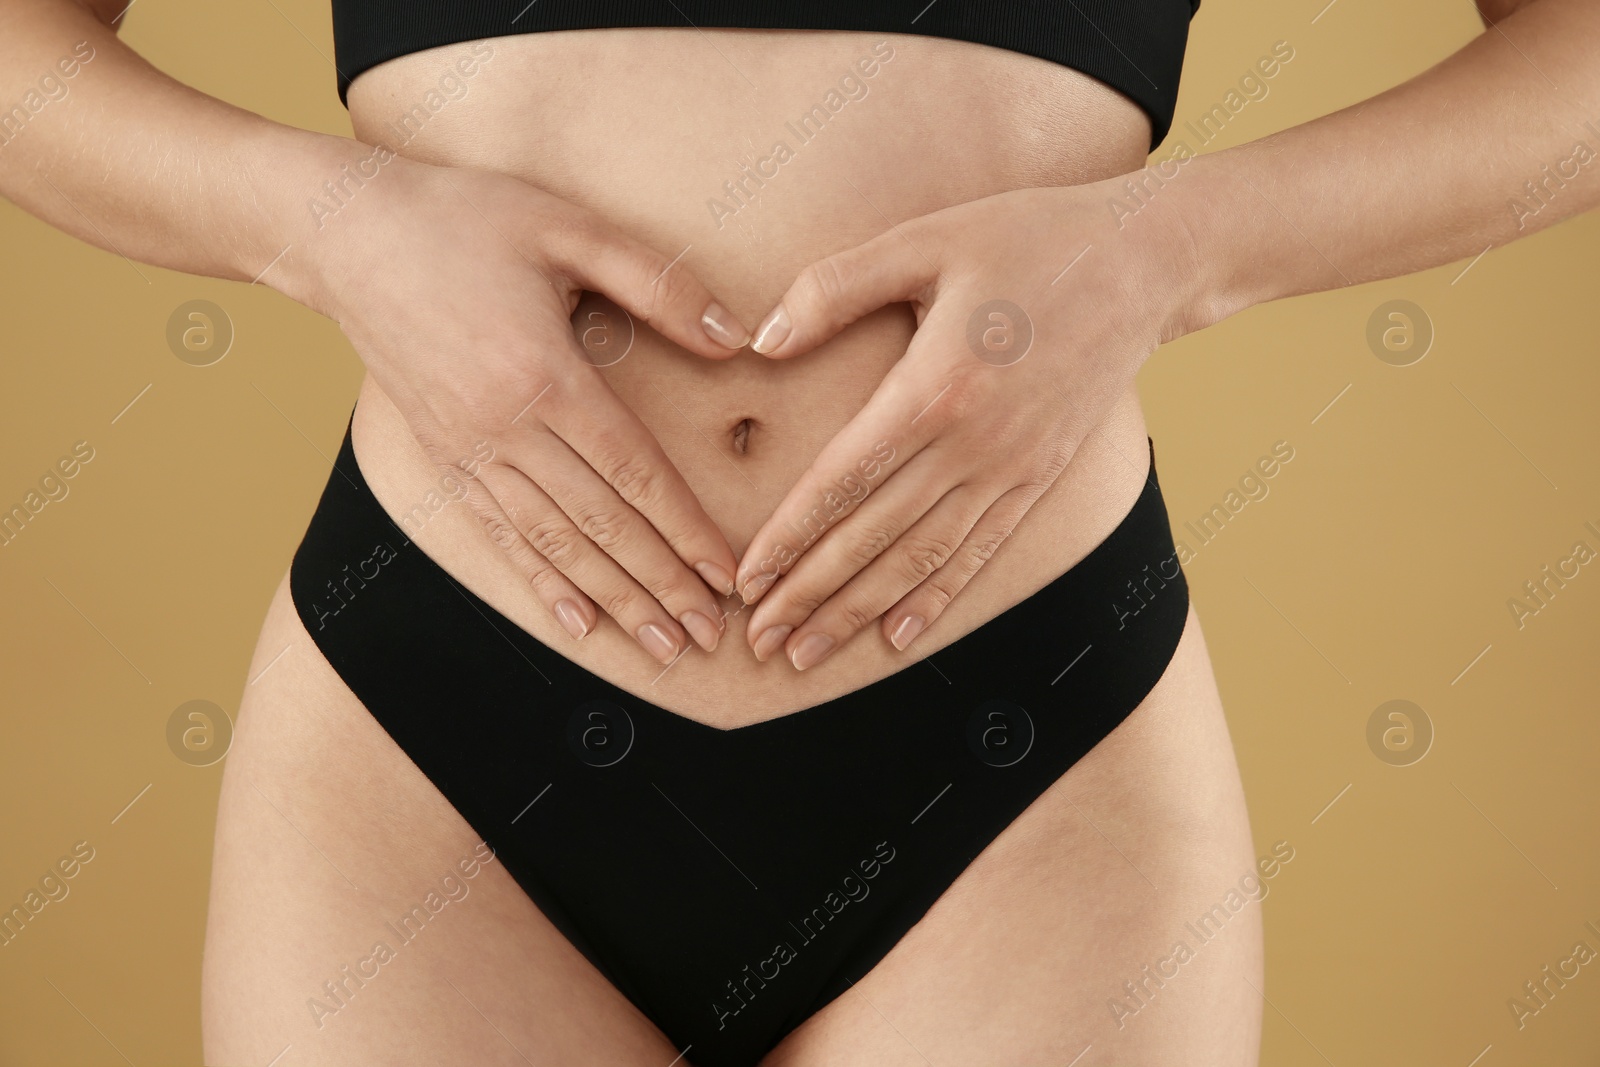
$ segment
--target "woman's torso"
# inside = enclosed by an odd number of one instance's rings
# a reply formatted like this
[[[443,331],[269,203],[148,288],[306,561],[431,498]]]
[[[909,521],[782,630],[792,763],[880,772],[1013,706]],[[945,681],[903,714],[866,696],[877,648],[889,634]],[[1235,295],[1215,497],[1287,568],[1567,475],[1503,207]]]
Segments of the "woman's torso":
[[[356,136],[431,163],[501,170],[596,212],[693,272],[744,322],[754,327],[805,265],[919,215],[1018,188],[1080,184],[1141,166],[1151,134],[1148,118],[1132,101],[1082,73],[1027,55],[941,38],[876,33],[663,29],[608,29],[520,35],[409,54],[358,76],[348,95]],[[1144,478],[1146,430],[1132,389],[1117,402],[1065,473],[939,621],[901,654],[873,627],[803,675],[780,659],[756,663],[743,636],[750,610],[729,599],[729,630],[713,654],[694,648],[665,672],[615,626],[604,625],[579,643],[566,636],[462,506],[431,522],[416,539],[433,557],[545,643],[619,686],[670,710],[726,728],[814,705],[907,666],[1043,586],[1103,538],[1129,508]],[[910,340],[916,322],[908,306],[892,304],[807,355],[778,364],[747,351],[727,362],[704,361],[638,325],[626,356],[603,369],[609,383],[660,442],[738,554],[831,437],[859,411]],[[403,419],[368,379],[356,417],[356,450],[379,500],[395,512],[438,485],[438,476],[407,433]],[[573,317],[603,362],[613,358],[630,326],[613,305],[588,296]]]
[[[1131,103],[1086,77],[1029,57],[945,40],[863,34],[603,30],[497,39],[466,94],[433,112],[405,151],[422,159],[503,169],[596,210],[692,269],[749,324],[766,311],[805,264],[927,211],[1022,186],[1084,182],[1139,165],[1149,138],[1146,119]],[[326,1025],[307,1016],[304,997],[370,942],[479,839],[310,646],[283,581],[256,649],[222,788],[207,935],[204,998],[208,1062],[266,1061],[291,1041],[296,1062],[385,1063],[539,1048],[542,1062],[666,1062],[683,1057],[568,944],[497,864],[410,961]],[[1255,865],[1239,778],[1203,641],[1194,616],[1162,680],[1135,711],[990,844],[909,934],[862,981],[789,1036],[767,1063],[1079,1062],[1170,1062],[1254,1065],[1260,1013],[1260,910],[1246,912],[1134,1022],[1106,1010]],[[907,654],[896,653],[874,627],[810,671],[752,659],[738,612],[716,653],[690,652],[665,672],[614,625],[572,642],[461,503],[442,508],[414,537],[450,573],[545,643],[622,688],[672,711],[727,728],[809,707],[896,671],[994,616],[1059,575],[1115,527],[1140,492],[1146,467],[1143,416],[1130,389],[992,560]],[[914,318],[903,305],[875,315],[813,353],[780,365],[747,353],[727,362],[702,362],[644,331],[606,377],[655,434],[738,552],[829,438],[858,411],[910,339]],[[355,447],[370,485],[393,517],[439,486],[439,475],[369,377],[355,412]],[[706,205],[752,156],[760,156],[885,38],[895,53],[848,103],[719,229]],[[465,45],[405,57],[360,76],[349,95],[357,133],[370,140],[435,87]],[[436,710],[475,730],[470,683],[460,702]],[[458,634],[439,633],[439,670],[448,671]],[[745,418],[755,423],[742,455],[731,432]]]

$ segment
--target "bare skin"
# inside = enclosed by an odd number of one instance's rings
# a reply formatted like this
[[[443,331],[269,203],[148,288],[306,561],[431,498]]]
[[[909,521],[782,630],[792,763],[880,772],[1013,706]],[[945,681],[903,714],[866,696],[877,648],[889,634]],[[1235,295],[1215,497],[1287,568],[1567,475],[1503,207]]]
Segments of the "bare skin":
[[[694,248],[696,273],[742,318],[755,319],[806,263],[881,230],[880,203],[907,217],[1029,184],[1077,184],[1136,166],[1148,142],[1147,119],[1130,103],[1079,74],[1012,53],[894,35],[892,57],[824,133],[719,230],[706,207],[743,146],[783,135],[781,116],[803,112],[883,36],[707,31],[734,68],[762,72],[754,95],[731,68],[689,61],[708,45],[695,34],[608,31],[502,39],[465,98],[450,104],[406,148],[419,159],[504,170],[616,221],[657,249]],[[575,954],[496,866],[488,869],[423,966],[315,1026],[306,1003],[380,925],[476,840],[327,668],[280,588],[258,647],[259,668],[290,649],[246,694],[224,784],[207,951],[206,1046],[212,1060],[269,1058],[289,1042],[303,1062],[428,1061],[427,1047],[516,1061],[500,1033],[535,1060],[667,1063],[678,1053]],[[917,1049],[944,1060],[1067,1062],[1092,1044],[1081,1064],[1164,1056],[1203,1037],[1219,1064],[1253,1062],[1259,1019],[1260,911],[1252,905],[1141,1017],[1116,1022],[1108,1002],[1255,864],[1238,775],[1197,623],[1195,619],[1162,684],[1121,729],[1009,828],[872,975],[788,1038],[771,1063],[921,1063]],[[723,729],[797,711],[909,666],[1039,588],[1096,545],[1129,509],[1146,476],[1145,427],[1132,389],[1113,406],[1073,464],[934,629],[904,653],[868,632],[818,668],[797,673],[782,655],[757,662],[744,640],[749,610],[728,599],[727,634],[713,653],[694,649],[664,671],[609,625],[575,643],[524,594],[519,577],[459,504],[447,505],[414,535],[431,557],[536,637],[641,698]],[[624,359],[604,369],[610,386],[637,412],[733,545],[743,546],[833,435],[859,410],[912,338],[913,317],[893,307],[854,325],[803,359],[703,361],[640,329]],[[377,497],[399,522],[439,481],[396,409],[368,379],[355,412],[354,447]],[[386,64],[357,80],[350,97],[358,135],[375,139],[407,100],[421,96],[460,50],[447,48]],[[354,797],[368,791],[336,767],[369,769],[415,817],[371,809],[390,831],[368,826]],[[536,129],[514,116],[556,112],[567,69],[592,83],[579,113]],[[284,820],[315,841],[358,842],[371,862],[328,857],[373,900],[369,906]],[[672,105],[640,122],[637,83]],[[263,936],[260,916],[270,905],[295,940]],[[971,163],[932,172],[916,162],[927,152]],[[892,141],[906,127],[926,131],[918,141]],[[928,84],[965,86],[933,100]],[[340,737],[310,742],[310,728]],[[532,991],[560,988],[559,1002]]]
[[[821,664],[796,674],[781,657],[753,661],[732,635],[759,642],[742,610],[713,635],[683,620],[708,594],[687,570],[703,555],[730,567],[789,492],[868,404],[913,337],[908,299],[934,323],[939,299],[901,266],[895,284],[816,289],[827,273],[802,269],[898,224],[937,244],[945,274],[980,282],[1020,248],[1074,247],[1058,216],[1140,162],[1148,133],[1135,107],[1088,79],[1024,56],[897,36],[897,59],[751,204],[714,229],[703,203],[786,114],[808,109],[873,35],[716,33],[714,38],[634,30],[502,40],[473,88],[405,146],[409,158],[483,169],[454,172],[468,205],[443,212],[443,172],[400,160],[326,224],[344,236],[285,259],[271,285],[340,319],[372,370],[357,411],[356,450],[383,505],[398,518],[439,479],[437,444],[395,405],[471,366],[460,352],[410,351],[383,323],[431,292],[439,310],[416,321],[467,333],[537,286],[506,281],[536,258],[563,300],[603,282],[652,324],[602,377],[684,476],[668,522],[608,546],[638,585],[631,591],[529,558],[528,541],[488,542],[474,508],[445,508],[416,537],[436,559],[530,633],[645,700],[722,727],[793,712],[907,666],[1045,584],[1094,545],[1128,508],[1143,476],[1143,424],[1129,382],[1151,346],[1261,301],[1431,267],[1538,230],[1600,201],[1589,171],[1529,216],[1505,212],[1530,164],[1571,154],[1574,118],[1596,110],[1600,17],[1584,0],[1489,5],[1498,28],[1432,71],[1355,109],[1192,163],[1117,255],[1128,293],[1097,308],[1103,336],[1151,317],[1157,328],[1062,370],[1064,389],[1097,402],[1054,437],[1009,452],[1003,478],[1037,493],[1007,518],[1003,550],[944,591],[936,621],[902,654],[887,642],[899,613],[806,619],[820,595],[781,594],[766,611],[850,636]],[[320,660],[280,587],[253,663],[220,811],[204,989],[207,1060],[354,1063],[476,1058],[666,1063],[677,1053],[573,952],[493,863],[474,875],[473,892],[334,1017],[314,1023],[306,1005],[477,841]],[[1255,866],[1236,766],[1194,617],[1176,657],[1146,702],[993,844],[874,972],[788,1038],[772,1062],[1255,1062],[1260,1019],[1259,910],[1249,906],[1130,1019],[1107,1008]],[[17,0],[0,35],[0,87],[10,100],[82,35],[104,50],[100,66],[0,156],[0,192],[66,230],[144,260],[245,281],[308,227],[305,196],[363,146],[285,131],[162,82],[107,40],[113,5]],[[439,81],[449,49],[402,58],[363,77],[351,92],[352,118],[366,138]],[[712,290],[739,322],[756,323],[780,297],[796,309],[797,358],[764,364],[694,331]],[[986,419],[1021,397],[989,382],[938,429],[952,455],[979,456],[995,441]],[[655,302],[644,267],[691,247],[683,263],[709,286]],[[633,624],[660,609],[668,641],[700,646],[662,675]],[[553,614],[557,594],[579,598],[581,642]],[[622,247],[603,219],[656,251],[588,257]],[[489,374],[466,410],[486,410],[506,378]],[[1038,186],[1039,212],[1017,212],[1008,193]],[[184,165],[213,179],[172,196]],[[132,177],[101,159],[161,161]],[[549,223],[533,240],[516,229],[526,217]]]

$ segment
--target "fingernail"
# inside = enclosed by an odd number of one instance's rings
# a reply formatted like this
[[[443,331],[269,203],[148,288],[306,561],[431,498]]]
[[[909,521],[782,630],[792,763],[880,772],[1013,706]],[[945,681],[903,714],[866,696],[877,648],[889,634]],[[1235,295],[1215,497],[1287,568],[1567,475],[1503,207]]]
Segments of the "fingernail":
[[[752,346],[757,353],[766,354],[776,349],[789,335],[792,323],[784,305],[780,303],[769,315],[758,329]]]
[[[904,651],[909,645],[921,632],[925,625],[925,620],[919,615],[907,615],[893,630],[890,637],[891,642],[897,650]]]
[[[704,311],[701,318],[702,325],[707,335],[716,342],[728,348],[737,349],[743,348],[749,342],[749,334],[740,322],[718,303],[713,302]]]
[[[558,620],[574,639],[582,639],[588,633],[588,626],[581,612],[575,603],[569,600],[561,600],[555,607],[554,612]]]
[[[639,628],[636,635],[643,648],[665,665],[670,665],[679,652],[678,645],[660,625],[648,623]]]
[[[720,629],[710,618],[696,611],[687,611],[678,619],[698,645],[708,652],[714,650],[720,637]]]
[[[780,647],[792,631],[793,627],[786,625],[778,625],[765,630],[755,643],[753,650],[758,661],[764,662],[776,649]]]
[[[694,569],[702,576],[711,587],[724,595],[732,595],[735,589],[734,582],[725,569],[714,563],[707,561],[694,564]]]
[[[806,636],[797,647],[791,657],[795,670],[804,670],[818,663],[827,655],[834,645],[833,637],[819,632]]]

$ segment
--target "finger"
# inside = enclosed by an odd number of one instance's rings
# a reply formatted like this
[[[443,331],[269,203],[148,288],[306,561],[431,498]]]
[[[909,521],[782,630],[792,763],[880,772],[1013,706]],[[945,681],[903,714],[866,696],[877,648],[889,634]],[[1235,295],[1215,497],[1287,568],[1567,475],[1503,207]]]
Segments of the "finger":
[[[584,364],[554,384],[540,402],[521,417],[537,417],[601,477],[627,505],[640,514],[683,562],[700,574],[711,588],[727,596],[733,593],[736,561],[731,547],[653,435],[632,410],[617,397],[596,369]],[[576,338],[567,338],[576,349]]]
[[[807,265],[757,329],[752,346],[756,352],[781,360],[810,350],[861,317],[887,304],[914,299],[929,304],[939,273],[931,257],[931,244],[913,224],[903,224],[861,245]]]
[[[951,364],[948,373],[938,373],[943,359],[917,350],[926,330],[918,332],[905,356],[890,371],[863,409],[831,440],[752,539],[734,577],[745,604],[753,604],[836,522],[841,520],[940,433],[956,422],[977,400],[980,383]],[[938,309],[928,315],[931,323]]]
[[[466,499],[469,507],[494,542],[506,553],[534,590],[536,596],[574,639],[582,639],[596,627],[595,605],[586,594],[534,549],[518,530],[492,492],[474,475],[463,477],[460,467],[450,464],[441,464],[449,473],[467,486]]]
[[[512,528],[536,552],[593,600],[594,604],[633,637],[656,661],[669,665],[686,647],[685,632],[658,602],[588,538],[544,491],[517,468],[497,463],[483,467],[479,476],[500,504]]]
[[[1010,535],[1026,513],[1044,492],[1042,487],[1016,487],[1001,495],[983,514],[948,560],[883,614],[882,634],[898,650],[903,651],[936,620]]]
[[[695,353],[713,359],[728,359],[748,345],[750,331],[710,293],[682,260],[668,258],[596,217],[580,228],[582,239],[563,243],[558,239],[551,248],[557,265],[573,281],[590,290],[608,296],[634,316],[646,322],[664,336]]]
[[[808,617],[785,641],[785,651],[796,670],[807,670],[844,645],[850,637],[879,618],[904,595],[942,567],[985,511],[987,492],[977,487],[960,487],[950,493],[907,530],[905,534]]]
[[[530,479],[560,510],[579,534],[610,558],[688,631],[707,652],[715,649],[723,629],[723,607],[701,579],[676,554],[649,522],[622,498],[600,475],[553,433],[545,431],[532,436],[504,454],[504,461]]]
[[[782,646],[791,632],[903,537],[906,531],[951,491],[952,482],[957,481],[935,447],[919,453],[857,507],[848,520],[837,523],[813,546],[807,550],[750,614],[745,635],[758,660],[765,661]],[[925,575],[896,592],[882,607],[887,608]]]

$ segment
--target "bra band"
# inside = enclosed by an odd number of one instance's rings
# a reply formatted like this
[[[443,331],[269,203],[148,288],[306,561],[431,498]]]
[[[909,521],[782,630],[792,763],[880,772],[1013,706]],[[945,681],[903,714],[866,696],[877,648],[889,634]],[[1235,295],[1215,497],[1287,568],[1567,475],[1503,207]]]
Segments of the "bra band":
[[[925,0],[805,0],[755,3],[723,0],[397,0],[331,0],[340,101],[345,102],[350,81],[378,63],[428,48],[519,33],[581,29],[658,27],[832,30],[912,34],[961,40],[1035,56],[1088,74],[1128,96],[1148,114],[1152,125],[1151,150],[1163,140],[1171,126],[1191,17],[1199,4],[1190,0],[1013,0],[987,3],[953,0],[930,4]]]

